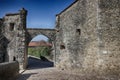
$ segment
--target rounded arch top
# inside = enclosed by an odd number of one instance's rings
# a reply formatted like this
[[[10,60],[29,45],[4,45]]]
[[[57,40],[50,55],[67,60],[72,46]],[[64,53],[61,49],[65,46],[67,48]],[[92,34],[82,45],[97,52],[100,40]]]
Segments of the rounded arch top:
[[[55,29],[46,29],[32,28],[28,28],[27,31],[27,42],[29,43],[35,36],[39,35],[43,35],[47,37],[51,40],[54,41],[55,39],[55,31],[56,33]]]
[[[38,34],[38,35],[34,37],[31,41],[39,41],[44,40],[45,41],[49,41],[49,38],[47,36],[40,34]]]

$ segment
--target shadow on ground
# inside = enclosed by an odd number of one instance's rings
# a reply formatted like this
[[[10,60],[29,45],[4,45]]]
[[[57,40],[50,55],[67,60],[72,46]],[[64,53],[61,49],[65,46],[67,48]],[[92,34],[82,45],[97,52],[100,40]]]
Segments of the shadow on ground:
[[[44,68],[53,67],[54,65],[54,63],[48,60],[43,60],[33,57],[29,56],[28,59],[28,69],[33,69]]]
[[[36,73],[29,73],[27,74],[23,74],[19,76],[17,80],[26,80],[32,75],[38,74]]]

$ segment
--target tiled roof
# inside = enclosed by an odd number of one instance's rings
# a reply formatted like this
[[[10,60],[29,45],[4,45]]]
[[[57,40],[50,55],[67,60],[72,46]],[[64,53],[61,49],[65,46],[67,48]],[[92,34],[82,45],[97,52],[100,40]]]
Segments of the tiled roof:
[[[28,46],[31,47],[44,46],[52,46],[52,44],[48,42],[46,42],[42,40],[40,41],[34,41],[30,42]]]

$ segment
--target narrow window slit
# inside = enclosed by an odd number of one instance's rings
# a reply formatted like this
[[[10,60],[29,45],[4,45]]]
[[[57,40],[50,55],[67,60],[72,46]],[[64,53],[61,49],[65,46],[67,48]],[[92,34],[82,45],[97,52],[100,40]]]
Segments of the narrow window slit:
[[[14,30],[14,23],[10,23],[10,27],[9,30],[12,31]]]
[[[14,55],[13,57],[13,61],[16,61],[16,57]]]
[[[81,29],[76,29],[76,33],[80,35],[81,33]]]

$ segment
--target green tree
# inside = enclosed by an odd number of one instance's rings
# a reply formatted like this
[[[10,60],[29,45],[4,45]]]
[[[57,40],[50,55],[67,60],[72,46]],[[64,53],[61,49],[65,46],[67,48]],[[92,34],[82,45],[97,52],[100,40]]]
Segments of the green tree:
[[[42,46],[40,47],[28,48],[28,54],[34,56],[38,57],[43,56],[45,57],[50,55],[50,47]]]

